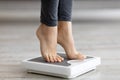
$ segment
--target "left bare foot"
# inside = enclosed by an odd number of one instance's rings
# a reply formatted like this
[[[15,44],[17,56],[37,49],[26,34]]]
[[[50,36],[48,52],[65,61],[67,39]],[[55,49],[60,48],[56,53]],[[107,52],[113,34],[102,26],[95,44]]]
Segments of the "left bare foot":
[[[72,29],[71,25],[72,27],[71,22],[63,21],[59,21],[58,27],[58,31],[57,42],[59,44],[63,47],[67,55],[68,59],[75,59],[82,60],[86,58],[86,56],[77,51],[76,50],[74,43],[73,37],[72,34]]]

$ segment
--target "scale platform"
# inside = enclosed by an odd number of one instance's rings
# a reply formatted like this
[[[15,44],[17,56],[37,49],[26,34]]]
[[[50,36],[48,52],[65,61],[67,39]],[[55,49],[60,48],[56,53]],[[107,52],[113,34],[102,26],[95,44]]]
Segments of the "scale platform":
[[[45,61],[44,60],[42,57],[38,57],[30,59],[29,59],[22,61],[23,66],[28,70],[26,71],[33,73],[37,73],[42,74],[55,76],[67,78],[73,78],[88,72],[97,68],[95,67],[101,64],[101,60],[100,57],[95,57],[87,56],[85,60],[81,61],[82,60],[68,60],[66,57],[65,52],[64,54],[62,53],[63,54],[57,53],[61,56],[64,57],[64,61],[59,63],[58,62],[54,63],[49,63]]]

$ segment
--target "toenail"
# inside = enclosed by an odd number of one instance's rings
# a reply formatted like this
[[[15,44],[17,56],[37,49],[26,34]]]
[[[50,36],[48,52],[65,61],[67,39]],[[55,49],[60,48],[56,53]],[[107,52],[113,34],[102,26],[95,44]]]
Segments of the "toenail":
[[[58,61],[61,62],[61,60]]]
[[[61,59],[64,60],[64,58]]]

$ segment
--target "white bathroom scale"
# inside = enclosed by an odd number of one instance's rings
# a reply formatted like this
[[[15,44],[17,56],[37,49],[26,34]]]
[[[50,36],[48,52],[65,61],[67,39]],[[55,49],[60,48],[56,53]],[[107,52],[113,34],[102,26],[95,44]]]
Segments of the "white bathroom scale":
[[[57,53],[61,56],[64,57],[64,61],[59,63],[58,62],[54,63],[49,63],[45,61],[42,57],[38,57],[30,59],[29,59],[22,61],[23,66],[28,70],[26,71],[33,73],[37,73],[42,74],[55,76],[67,78],[73,78],[88,72],[92,70],[96,69],[97,66],[101,64],[101,60],[100,57],[97,57],[87,56],[86,59],[82,60],[84,61],[78,60],[68,60],[66,57],[65,52],[64,54],[62,53],[63,54]]]

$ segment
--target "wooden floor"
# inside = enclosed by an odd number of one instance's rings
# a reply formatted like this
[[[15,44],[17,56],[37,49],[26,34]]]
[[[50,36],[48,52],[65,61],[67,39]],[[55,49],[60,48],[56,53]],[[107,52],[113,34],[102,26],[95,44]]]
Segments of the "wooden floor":
[[[94,71],[83,75],[76,78],[70,80],[120,80],[120,23],[74,23],[73,26],[73,31],[75,42],[76,48],[83,53],[89,55],[100,56],[102,59],[102,65],[101,65]],[[29,24],[19,23],[14,24],[10,23],[12,24],[0,24],[0,80],[67,80],[65,79],[42,75],[32,74],[28,74],[24,68],[22,67],[21,62],[23,60],[32,57],[41,55],[39,53],[39,43],[35,35],[35,32],[37,28],[39,25],[38,23],[27,23]],[[63,51],[63,50],[59,45],[58,47],[58,51]]]

